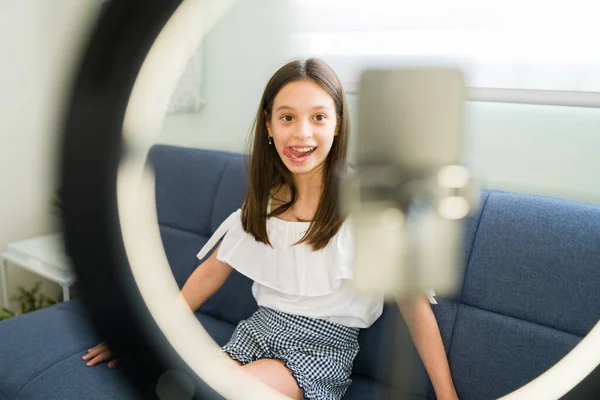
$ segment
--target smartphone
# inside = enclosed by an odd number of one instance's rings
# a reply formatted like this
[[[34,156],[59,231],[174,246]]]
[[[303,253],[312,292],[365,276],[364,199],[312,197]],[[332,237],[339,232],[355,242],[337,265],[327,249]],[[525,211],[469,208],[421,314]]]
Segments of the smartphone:
[[[463,119],[466,90],[462,73],[456,69],[411,68],[371,70],[364,71],[359,86],[358,128],[356,132],[356,173],[346,183],[343,190],[344,200],[352,217],[355,239],[354,273],[356,286],[362,290],[376,290],[395,297],[409,295],[420,291],[447,294],[457,289],[459,271],[461,263],[464,211],[469,201],[461,190],[469,183],[468,172],[461,166],[463,142]]]

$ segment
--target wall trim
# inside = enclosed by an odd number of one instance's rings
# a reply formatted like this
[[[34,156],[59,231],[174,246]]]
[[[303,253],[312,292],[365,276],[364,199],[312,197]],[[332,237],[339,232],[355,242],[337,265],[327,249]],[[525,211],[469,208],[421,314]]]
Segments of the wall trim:
[[[515,103],[520,104],[548,105],[577,107],[600,108],[600,92],[587,92],[565,91],[518,89],[492,88],[467,88],[468,92],[468,101],[481,102]],[[359,82],[351,82],[344,85],[347,94],[359,94]]]

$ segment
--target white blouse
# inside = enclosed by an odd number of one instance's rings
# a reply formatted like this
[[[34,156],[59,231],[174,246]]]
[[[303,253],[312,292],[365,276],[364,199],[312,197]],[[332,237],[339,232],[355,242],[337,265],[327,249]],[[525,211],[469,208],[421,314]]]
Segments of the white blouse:
[[[322,319],[351,327],[366,328],[372,325],[381,315],[384,302],[383,295],[358,291],[352,284],[353,275],[352,266],[352,237],[347,220],[323,250],[313,251],[311,245],[305,243],[293,245],[302,238],[309,226],[310,222],[292,222],[272,217],[267,219],[267,231],[272,247],[258,241],[250,234],[244,231],[241,221],[241,211],[239,208],[225,220],[197,255],[201,261],[223,236],[217,258],[254,281],[252,288],[253,295],[259,305],[287,313]],[[428,293],[430,302],[435,303],[432,297],[433,293]]]

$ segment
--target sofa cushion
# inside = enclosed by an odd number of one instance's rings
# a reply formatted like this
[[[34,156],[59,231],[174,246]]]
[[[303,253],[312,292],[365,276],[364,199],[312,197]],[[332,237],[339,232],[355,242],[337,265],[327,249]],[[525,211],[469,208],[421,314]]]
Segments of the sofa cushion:
[[[200,312],[196,312],[196,316],[200,322],[203,327],[207,332],[220,347],[227,343],[231,336],[235,327],[235,325],[225,322],[209,315],[204,314]]]
[[[84,321],[87,317],[79,299],[65,303],[60,303],[56,306],[39,312],[38,317],[51,317],[65,323],[65,327],[70,327],[70,334],[63,337],[64,342],[57,342],[50,352],[48,348],[40,351],[41,355],[46,355],[50,360],[34,374],[27,375],[27,381],[16,383],[15,388],[20,388],[16,393],[14,389],[6,391],[7,398],[19,400],[50,399],[62,398],[71,399],[126,400],[140,398],[137,392],[117,370],[107,368],[106,362],[92,368],[86,367],[81,358],[87,349],[99,341],[87,325],[82,329],[75,330],[73,324],[67,321],[73,318]],[[219,345],[223,345],[231,336],[234,326],[210,316],[197,312],[196,316],[207,331]],[[65,358],[56,351],[66,346],[74,333],[79,337],[91,336],[84,346],[80,343],[76,351]],[[24,364],[31,370],[31,365],[38,365],[29,357]],[[36,329],[43,333],[40,325]],[[22,352],[18,351],[16,355],[22,356]],[[13,320],[19,321],[21,317]]]
[[[178,286],[181,289],[191,274],[199,264],[199,260],[196,257],[197,250],[207,242],[207,237],[190,232],[167,226],[160,226],[160,232],[163,245],[168,262]]]
[[[71,399],[102,400],[128,400],[143,399],[137,391],[118,370],[108,368],[106,362],[93,367],[86,367],[81,358],[82,353],[77,353],[58,361],[32,379],[19,393],[15,400],[40,400]]]
[[[244,157],[238,154],[169,146],[165,145],[156,145],[151,149],[148,161],[155,171],[157,212],[164,249],[177,283],[180,289],[200,262],[196,257],[197,254],[224,219],[241,206],[246,189],[246,179]],[[256,310],[257,306],[251,292],[252,281],[234,270],[225,283],[199,310],[204,313],[231,323],[237,323],[241,320],[247,318]]]
[[[155,171],[156,187],[156,199],[158,219],[161,226],[167,226],[207,237],[213,233],[212,224],[212,219],[223,174],[232,158],[241,160],[241,156],[228,153],[160,145],[152,147],[148,157],[149,163]]]
[[[138,394],[117,370],[107,368],[106,362],[92,368],[87,367],[81,358],[87,350],[102,341],[94,331],[87,314],[80,300],[76,299],[71,301],[60,303],[54,306],[3,321],[0,325],[3,334],[0,343],[0,399],[54,399],[58,398],[71,399],[136,399]],[[219,345],[223,345],[230,339],[234,325],[197,311],[196,315],[203,327]],[[15,343],[25,343],[22,347],[15,349]]]
[[[33,380],[62,361],[72,357],[79,358],[81,367],[85,365],[81,358],[87,349],[99,343],[101,339],[96,335],[77,301],[72,301],[29,313],[0,322],[0,329],[2,336],[0,343],[0,394],[11,400]]]
[[[246,159],[240,155],[233,155],[229,160],[222,173],[220,179],[220,183],[216,193],[213,194],[215,199],[211,221],[211,232],[214,232],[223,221],[234,211],[242,206],[247,188],[247,178]]]
[[[541,374],[557,362],[578,343],[581,338],[572,334],[518,319],[460,304],[451,346],[450,361],[454,382],[461,400],[477,399],[475,400],[495,399],[515,390]]]
[[[352,383],[342,400],[397,400],[423,400],[428,398],[426,397],[414,394],[407,394],[407,393],[373,380],[359,376],[352,376]]]
[[[569,352],[600,318],[600,293],[597,289],[600,284],[600,207],[576,202],[530,195],[492,191],[483,206],[466,271],[455,325],[450,344],[449,356],[455,382],[460,397],[466,399],[496,398],[511,392],[544,372]]]
[[[512,193],[492,192],[485,206],[465,277],[462,299],[464,303],[487,310],[525,320],[582,336],[588,333],[600,318],[600,207],[564,200]]]

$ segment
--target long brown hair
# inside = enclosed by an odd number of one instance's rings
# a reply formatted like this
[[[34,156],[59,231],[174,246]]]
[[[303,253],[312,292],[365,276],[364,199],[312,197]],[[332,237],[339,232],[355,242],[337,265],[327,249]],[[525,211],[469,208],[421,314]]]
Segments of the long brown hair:
[[[270,120],[275,97],[284,86],[294,81],[309,80],[321,86],[334,100],[338,121],[338,132],[324,165],[323,174],[323,188],[317,209],[306,233],[298,243],[309,243],[315,252],[326,247],[330,240],[339,230],[344,220],[339,204],[340,172],[347,169],[348,140],[350,132],[348,107],[342,83],[331,67],[319,59],[311,58],[306,60],[295,60],[281,67],[271,78],[265,88],[254,122],[248,172],[249,182],[245,200],[242,209],[242,224],[245,231],[253,235],[257,241],[270,245],[267,229],[267,218],[279,215],[286,211],[296,202],[298,193],[292,175],[280,158],[274,146],[269,146],[268,141],[267,121]],[[267,213],[267,208],[272,189],[281,186],[288,186],[292,199]]]

